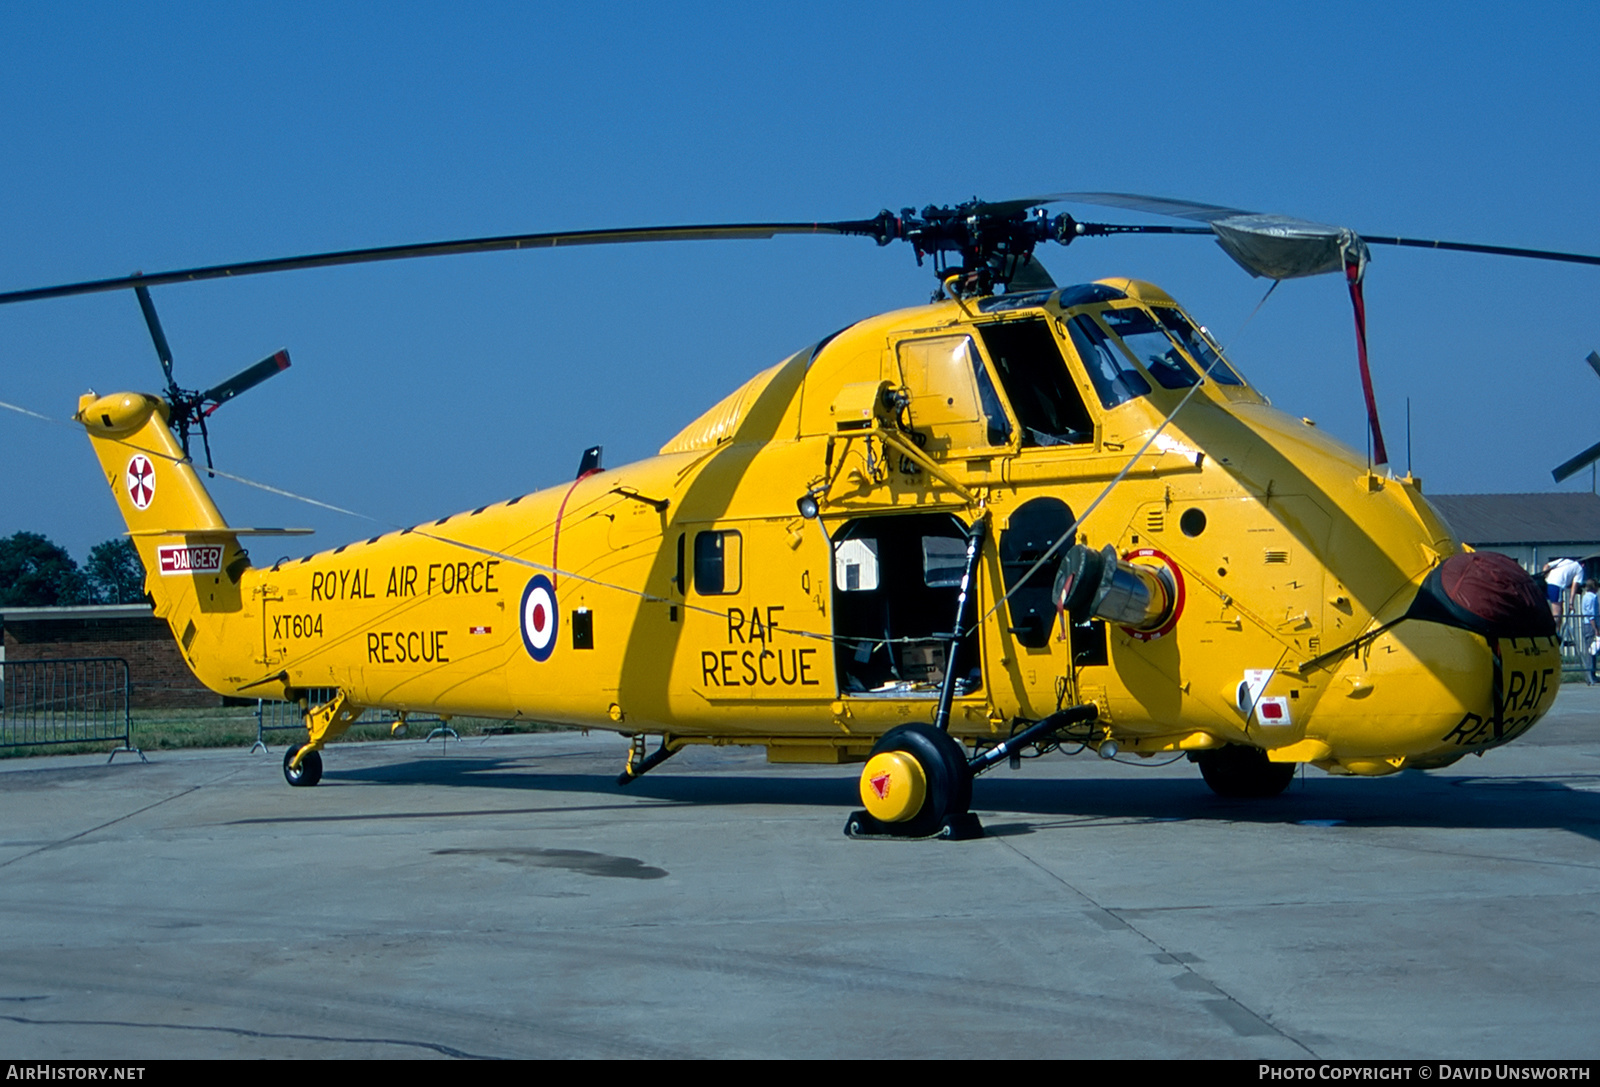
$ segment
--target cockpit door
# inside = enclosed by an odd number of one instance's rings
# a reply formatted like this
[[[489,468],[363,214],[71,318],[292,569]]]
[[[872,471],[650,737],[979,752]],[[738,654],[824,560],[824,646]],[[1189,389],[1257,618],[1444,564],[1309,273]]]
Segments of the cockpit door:
[[[926,452],[937,458],[968,455],[976,451],[987,453],[1009,442],[1011,425],[971,336],[957,335],[911,339],[900,342],[895,350],[900,384],[909,397],[908,415],[911,428],[921,437]]]

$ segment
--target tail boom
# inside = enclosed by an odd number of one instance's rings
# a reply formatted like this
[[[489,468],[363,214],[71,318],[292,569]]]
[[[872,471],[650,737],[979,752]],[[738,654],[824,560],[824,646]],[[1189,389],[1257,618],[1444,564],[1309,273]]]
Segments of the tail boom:
[[[250,640],[240,587],[250,563],[236,532],[227,525],[169,426],[169,406],[157,396],[130,392],[98,397],[91,393],[81,397],[75,419],[84,426],[145,570],[145,588],[154,601],[156,615],[167,620],[190,667],[207,687],[222,694],[245,694],[244,687],[259,678],[260,665],[251,661]]]

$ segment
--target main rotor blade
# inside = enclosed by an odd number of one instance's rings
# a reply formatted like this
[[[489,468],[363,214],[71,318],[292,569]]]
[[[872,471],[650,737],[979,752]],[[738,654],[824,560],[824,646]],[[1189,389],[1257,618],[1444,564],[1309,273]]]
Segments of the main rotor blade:
[[[40,288],[0,293],[0,305],[109,291],[312,268],[416,258],[531,248],[556,248],[587,245],[706,240],[768,239],[781,234],[855,234],[878,237],[878,220],[815,223],[716,224],[556,232],[475,238],[348,250],[263,260],[212,265],[146,275],[140,274]]]
[[[1076,202],[1210,222],[1235,216],[1258,214],[1252,211],[1196,202],[1137,194],[1098,192],[1082,193],[1060,193],[1038,198],[1038,202]]]
[[[1600,442],[1553,469],[1552,475],[1556,483],[1562,482],[1600,457]],[[1586,363],[1600,376],[1600,352],[1591,351],[1585,359]]]
[[[1552,471],[1553,480],[1558,483],[1562,482],[1583,468],[1600,458],[1600,443],[1597,443],[1576,456],[1563,463]]]
[[[287,350],[280,350],[202,394],[202,400],[215,402],[204,413],[209,415],[224,403],[243,392],[259,384],[290,366]]]
[[[1600,256],[1545,250],[1443,241],[1436,241],[1395,237],[1380,237],[1361,233],[1361,238],[1370,244],[1445,250],[1529,258],[1600,266]]]
[[[134,289],[150,333],[170,391],[174,386],[172,367],[172,354],[148,290],[143,285]]]
[[[1195,202],[1135,194],[1113,193],[1060,193],[1035,199],[1040,203],[1058,201],[1086,203],[1204,221],[1212,223],[1237,216],[1258,216],[1255,212]],[[1539,259],[1600,266],[1600,256],[1517,247],[1382,236],[1356,232],[1360,238],[1369,244],[1435,249]]]
[[[1136,194],[1100,192],[1069,192],[1047,194],[1005,201],[992,202],[976,201],[973,206],[976,212],[1005,216],[1024,209],[1060,202],[1084,203],[1209,222],[1219,218],[1256,214],[1246,210],[1181,200]]]

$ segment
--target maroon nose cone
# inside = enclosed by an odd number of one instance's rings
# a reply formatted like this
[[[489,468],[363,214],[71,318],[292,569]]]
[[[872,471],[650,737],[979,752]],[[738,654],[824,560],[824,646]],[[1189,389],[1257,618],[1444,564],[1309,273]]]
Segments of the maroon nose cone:
[[[1469,552],[1449,557],[1427,576],[1406,617],[1442,623],[1492,637],[1531,637],[1555,635],[1555,622],[1540,585],[1511,558],[1494,552]]]

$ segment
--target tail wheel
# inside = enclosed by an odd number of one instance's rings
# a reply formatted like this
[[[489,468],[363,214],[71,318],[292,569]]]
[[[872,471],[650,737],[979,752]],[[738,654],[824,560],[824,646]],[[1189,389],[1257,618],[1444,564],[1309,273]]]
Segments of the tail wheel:
[[[889,731],[875,744],[860,780],[861,797],[869,815],[908,837],[926,837],[939,831],[947,816],[967,812],[971,798],[971,776],[964,753],[954,738],[928,724],[903,725]]]
[[[1217,749],[1198,753],[1196,758],[1205,782],[1219,796],[1234,798],[1267,798],[1279,795],[1293,780],[1297,763],[1272,763],[1263,749],[1242,745],[1228,745]]]
[[[291,745],[285,752],[283,768],[285,777],[290,786],[305,787],[315,786],[320,780],[323,768],[320,752],[316,750],[306,750],[297,767],[291,765],[295,755],[300,748]]]

